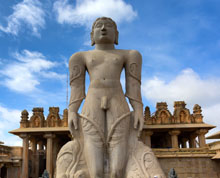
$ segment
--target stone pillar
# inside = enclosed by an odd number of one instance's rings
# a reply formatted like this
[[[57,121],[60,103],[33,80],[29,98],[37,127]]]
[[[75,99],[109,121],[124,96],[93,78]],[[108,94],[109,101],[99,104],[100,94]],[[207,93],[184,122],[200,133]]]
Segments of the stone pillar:
[[[153,132],[149,130],[150,131],[146,131],[145,134],[146,138],[145,136],[145,144],[151,148],[151,137],[153,134]]]
[[[37,142],[35,137],[32,137],[31,139],[31,143],[32,157],[32,174],[34,178],[38,176],[37,174],[37,170],[36,167],[37,169],[36,160],[37,154],[36,156],[37,152]]]
[[[48,133],[43,136],[46,138],[47,138],[46,154],[46,170],[47,170],[49,174],[49,178],[52,178],[53,176],[53,139],[55,136],[55,135],[51,133]]]
[[[2,163],[0,163],[0,176],[1,176],[1,168],[5,165]],[[0,178],[1,178],[1,177],[0,177]]]
[[[187,147],[186,143],[188,139],[186,138],[182,138],[182,148],[187,148]]]
[[[28,168],[29,154],[28,155],[29,148],[28,150],[29,146],[29,142],[28,135],[26,134],[20,134],[20,136],[23,140],[23,149],[22,164],[22,169],[21,178],[28,178]]]
[[[169,131],[169,133],[171,136],[172,148],[178,148],[179,147],[178,140],[178,136],[181,132],[178,130],[171,130],[173,131]]]
[[[191,134],[190,136],[189,143],[189,147],[192,148],[196,148],[196,144],[195,139],[197,136],[196,134]]]
[[[198,134],[199,146],[201,148],[206,147],[205,134],[209,131],[206,129],[201,129],[195,132]]]

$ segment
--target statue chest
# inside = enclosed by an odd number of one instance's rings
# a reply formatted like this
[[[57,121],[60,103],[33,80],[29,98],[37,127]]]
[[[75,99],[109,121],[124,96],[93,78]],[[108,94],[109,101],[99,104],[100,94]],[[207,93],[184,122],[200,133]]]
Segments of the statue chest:
[[[86,63],[87,69],[91,70],[95,68],[98,69],[102,69],[104,68],[106,70],[111,69],[109,70],[120,68],[124,67],[123,66],[123,58],[121,56],[117,55],[95,55],[93,56],[92,56],[86,59]]]

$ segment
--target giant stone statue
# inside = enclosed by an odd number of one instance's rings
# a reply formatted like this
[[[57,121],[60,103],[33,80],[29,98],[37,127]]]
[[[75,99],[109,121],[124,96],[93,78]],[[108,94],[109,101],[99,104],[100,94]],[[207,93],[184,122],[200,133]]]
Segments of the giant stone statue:
[[[141,72],[142,58],[140,53],[135,50],[121,50],[115,49],[114,45],[118,43],[118,33],[116,24],[112,19],[105,17],[100,17],[93,23],[91,35],[91,44],[96,46],[94,50],[82,52],[78,52],[72,55],[69,62],[69,66],[71,93],[68,116],[70,133],[73,135],[73,140],[69,142],[61,148],[57,158],[56,178],[155,178],[165,178],[164,174],[160,166],[151,149],[138,140],[137,135],[142,129],[144,120],[143,117],[143,107],[141,93]],[[126,79],[126,92],[124,95],[120,81],[120,76],[123,69],[125,69]],[[90,83],[87,95],[85,95],[85,74],[87,70],[90,78]],[[81,114],[77,113],[81,103],[85,99]],[[127,97],[134,111],[131,112],[125,98]]]

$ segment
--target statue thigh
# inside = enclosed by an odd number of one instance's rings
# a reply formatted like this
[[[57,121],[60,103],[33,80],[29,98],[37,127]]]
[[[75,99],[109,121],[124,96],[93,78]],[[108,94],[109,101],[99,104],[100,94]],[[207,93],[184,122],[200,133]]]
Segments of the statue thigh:
[[[84,154],[88,168],[89,172],[91,178],[103,178],[103,171],[104,167],[103,162],[104,145],[103,138],[103,133],[105,113],[104,111],[98,108],[94,108],[95,105],[93,105],[93,108],[86,108],[90,110],[87,115],[87,118],[82,118],[81,122],[84,140]]]
[[[123,114],[121,112],[120,114],[122,117],[116,118],[111,114],[111,110],[107,112],[107,120],[109,128],[108,129],[109,133],[113,132],[112,133],[112,135],[109,135],[109,146],[108,151],[109,149],[110,168],[110,172],[111,178],[123,178],[127,160],[128,154],[127,156],[128,140],[128,136],[130,125],[130,115],[124,117],[122,116],[127,113],[126,112],[128,113],[127,109]]]
[[[83,107],[81,116],[83,116],[81,122],[84,139],[84,153],[87,164],[91,178],[103,178],[104,162],[104,154],[107,145],[110,169],[111,178],[122,178],[123,176],[126,163],[127,159],[127,150],[128,136],[130,125],[130,113],[129,108],[126,102],[122,102],[116,101],[118,100],[123,101],[119,96],[116,100],[112,100],[109,103],[109,108],[105,110],[106,109],[101,109],[100,104],[96,104],[96,100],[93,100],[93,105],[87,105],[86,101]]]

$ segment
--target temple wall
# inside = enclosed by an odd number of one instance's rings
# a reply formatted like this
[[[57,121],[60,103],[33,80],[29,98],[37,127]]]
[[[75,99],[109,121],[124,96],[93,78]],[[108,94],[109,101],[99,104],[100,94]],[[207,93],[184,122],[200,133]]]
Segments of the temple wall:
[[[220,178],[220,160],[213,160],[209,157],[178,157],[173,157],[167,158],[163,157],[165,158],[158,158],[159,161],[161,166],[167,176],[171,168],[174,168],[178,176],[178,178]]]
[[[7,170],[7,178],[20,178],[21,172],[21,167],[8,167]]]

